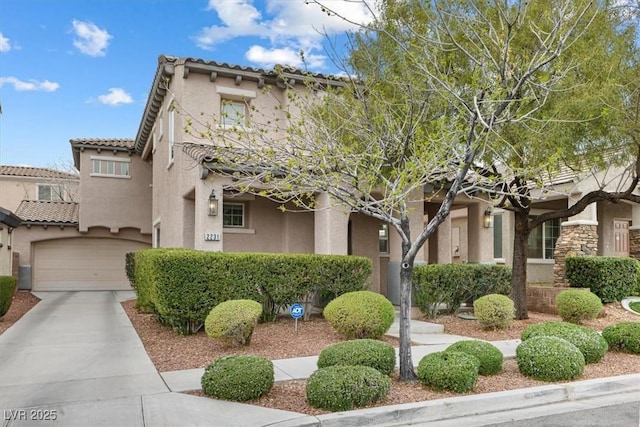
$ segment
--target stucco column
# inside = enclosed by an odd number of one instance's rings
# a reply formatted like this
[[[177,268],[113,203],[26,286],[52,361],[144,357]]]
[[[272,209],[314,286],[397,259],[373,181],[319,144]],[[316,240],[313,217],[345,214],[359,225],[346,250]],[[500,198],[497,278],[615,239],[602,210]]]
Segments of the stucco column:
[[[223,187],[221,183],[208,180],[198,180],[195,187],[195,216],[194,239],[194,249],[198,250],[217,251],[223,251]],[[213,189],[218,200],[218,216],[209,216],[209,197]]]
[[[632,204],[632,222],[629,228],[629,252],[631,257],[638,259],[640,259],[640,205],[636,204]]]
[[[472,263],[490,263],[494,262],[493,253],[493,228],[486,228],[484,224],[484,215],[486,210],[490,205],[483,203],[474,203],[468,206],[468,260]]]
[[[316,195],[316,203],[317,209],[314,214],[314,250],[316,254],[323,254],[346,255],[348,252],[348,226],[350,210],[345,206],[334,200],[332,200],[328,193],[323,193]]]
[[[451,217],[449,214],[444,221],[440,225],[437,230],[437,264],[447,264],[452,263],[452,252],[453,248],[451,246]]]
[[[574,256],[597,255],[598,242],[597,225],[598,227],[597,214],[597,204],[591,203],[584,211],[577,215],[570,217],[568,221],[561,223],[560,235],[557,240],[554,251],[554,286],[568,286],[566,278],[565,259],[569,256]],[[575,204],[576,200],[569,198],[569,202],[570,206]]]

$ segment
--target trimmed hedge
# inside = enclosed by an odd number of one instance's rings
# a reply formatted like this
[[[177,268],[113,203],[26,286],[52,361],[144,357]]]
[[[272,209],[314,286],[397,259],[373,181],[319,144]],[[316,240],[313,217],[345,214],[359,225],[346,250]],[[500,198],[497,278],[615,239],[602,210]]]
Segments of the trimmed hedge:
[[[8,311],[13,301],[16,290],[17,284],[17,279],[13,276],[0,276],[0,317],[4,316]]]
[[[516,357],[519,369],[522,374],[542,381],[555,381],[575,379],[583,374],[585,362],[584,357],[577,347],[564,339],[552,336],[536,336],[521,343],[516,349]]]
[[[330,255],[225,253],[184,249],[161,249],[137,250],[135,257],[134,287],[137,294],[137,304],[140,309],[155,313],[160,321],[174,327],[178,332],[190,333],[199,329],[212,308],[222,302],[235,299],[249,299],[261,303],[263,307],[262,320],[274,319],[281,310],[295,302],[312,301],[315,295],[321,292],[336,294],[365,289],[372,270],[372,264],[370,258]],[[307,306],[307,313],[311,311]]]
[[[238,345],[249,345],[251,336],[261,314],[262,310],[262,306],[258,303],[252,300],[230,300],[221,303],[213,308],[205,320],[205,331],[208,336],[226,343],[232,343]]]
[[[396,358],[395,349],[391,344],[381,341],[369,339],[357,339],[338,343],[325,347],[320,354],[317,363],[318,368],[323,368],[336,365],[359,366],[368,366],[377,370],[383,374],[390,375],[395,369]]]
[[[559,316],[565,321],[573,323],[579,324],[583,321],[596,319],[603,307],[601,300],[598,296],[590,292],[583,290],[570,289],[561,292],[557,295],[555,301]]]
[[[477,340],[464,340],[451,345],[444,351],[453,351],[462,352],[474,356],[479,360],[480,364],[478,373],[483,376],[487,376],[496,374],[502,371],[503,356],[502,352],[495,346],[489,342]]]
[[[567,279],[571,287],[587,287],[605,303],[620,301],[629,295],[637,284],[638,277],[638,261],[632,258],[624,257],[581,256],[583,257],[567,257],[565,261]]]
[[[125,273],[132,287],[134,287],[135,279],[135,256],[136,252],[129,252],[125,254]]]
[[[391,387],[391,378],[373,368],[366,366],[352,366],[336,365],[317,370],[307,379],[306,394],[308,403],[313,407],[333,411],[342,411],[367,405],[383,399],[388,395]]]
[[[379,339],[388,331],[395,319],[395,310],[391,302],[381,294],[370,291],[359,291],[346,293],[333,300],[325,307],[323,314],[329,325],[339,333],[349,339],[358,339],[362,338]]]
[[[430,317],[436,317],[438,313],[438,306],[446,305],[448,313],[456,312],[463,302],[476,299],[488,294],[499,294],[508,295],[511,290],[511,269],[505,266],[474,264],[429,264],[415,266],[413,279],[414,293],[414,301],[423,313]]]
[[[564,339],[577,347],[583,355],[586,363],[596,363],[600,361],[608,349],[607,341],[597,332],[591,329],[575,324],[563,322],[545,322],[531,325],[524,329],[521,335],[521,340],[525,341],[534,337],[541,336],[551,336]]]
[[[612,350],[627,352],[640,355],[640,322],[621,322],[614,325],[611,325],[602,330],[602,335],[609,345]]]
[[[477,317],[482,328],[487,329],[507,329],[511,324],[515,316],[515,307],[514,303],[508,296],[497,294],[490,294],[482,297],[474,301],[474,315]]]
[[[207,366],[201,380],[202,391],[206,395],[222,399],[242,402],[258,398],[269,392],[274,383],[274,370],[272,362],[265,357],[252,355],[236,355],[221,357]]]
[[[450,351],[432,353],[425,356],[420,360],[417,370],[417,376],[423,385],[430,387],[437,391],[446,390],[463,393],[474,389],[478,378],[479,372],[480,362],[476,357],[463,352]]]

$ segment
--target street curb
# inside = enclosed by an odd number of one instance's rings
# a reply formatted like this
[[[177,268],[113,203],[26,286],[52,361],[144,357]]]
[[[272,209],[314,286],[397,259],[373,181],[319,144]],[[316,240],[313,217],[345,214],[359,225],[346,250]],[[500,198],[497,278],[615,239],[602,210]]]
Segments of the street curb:
[[[615,394],[630,393],[640,393],[640,374],[627,375],[521,389],[466,396],[455,397],[429,401],[372,408],[297,418],[269,425],[271,427],[288,427],[379,426],[394,426],[439,421],[533,407],[554,403],[574,401]]]

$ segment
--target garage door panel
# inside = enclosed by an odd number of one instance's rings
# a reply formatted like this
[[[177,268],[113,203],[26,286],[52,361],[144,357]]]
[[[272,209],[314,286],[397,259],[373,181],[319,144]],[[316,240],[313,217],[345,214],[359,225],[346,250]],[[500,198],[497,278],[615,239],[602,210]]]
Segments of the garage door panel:
[[[148,244],[138,242],[115,239],[85,238],[75,238],[71,239],[61,239],[34,243],[33,280],[33,288],[40,291],[59,290],[127,290],[131,288],[125,273],[125,253],[147,248]]]

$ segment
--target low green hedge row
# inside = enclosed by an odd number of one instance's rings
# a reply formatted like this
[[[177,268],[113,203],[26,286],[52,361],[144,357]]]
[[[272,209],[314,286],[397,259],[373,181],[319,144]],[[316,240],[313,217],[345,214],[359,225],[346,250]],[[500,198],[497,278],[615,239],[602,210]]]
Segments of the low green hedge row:
[[[413,279],[414,293],[414,301],[423,313],[430,317],[436,317],[438,313],[438,306],[446,305],[448,312],[452,313],[458,310],[463,302],[473,300],[488,294],[499,294],[508,295],[511,290],[511,269],[505,266],[474,264],[428,264],[415,266]]]
[[[139,308],[156,314],[160,320],[173,326],[180,332],[189,333],[201,327],[210,310],[221,302],[234,299],[248,299],[260,302],[263,307],[262,320],[272,320],[285,307],[295,302],[312,301],[315,295],[323,294],[338,295],[347,292],[365,289],[372,271],[372,264],[370,258],[349,256],[301,254],[265,254],[212,252],[187,249],[147,249],[135,252],[134,283]]]
[[[621,322],[614,325],[611,325],[602,330],[602,337],[607,341],[610,348],[614,351],[621,351],[640,355],[640,322]]]
[[[577,347],[584,356],[585,363],[597,363],[603,358],[608,349],[607,341],[597,332],[589,328],[571,323],[551,321],[551,322],[540,323],[531,325],[524,329],[521,335],[521,339],[523,342],[538,336],[552,336],[563,339]]]
[[[0,276],[0,317],[5,315],[9,309],[13,301],[16,290],[17,283],[17,279],[13,276]]]
[[[638,277],[638,261],[628,257],[615,257],[584,256],[580,257],[567,257],[565,261],[567,279],[571,287],[587,287],[605,303],[620,301],[631,294],[637,285]]]
[[[395,369],[396,358],[395,349],[391,344],[381,341],[370,339],[359,339],[341,342],[327,346],[320,353],[317,363],[318,368],[323,368],[336,365],[359,366],[368,366],[377,370],[383,374],[390,375]]]

